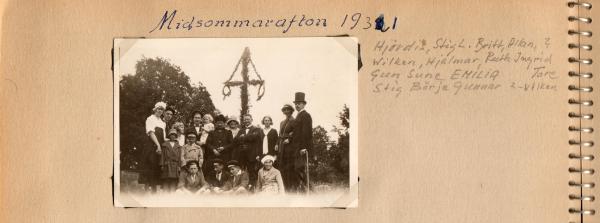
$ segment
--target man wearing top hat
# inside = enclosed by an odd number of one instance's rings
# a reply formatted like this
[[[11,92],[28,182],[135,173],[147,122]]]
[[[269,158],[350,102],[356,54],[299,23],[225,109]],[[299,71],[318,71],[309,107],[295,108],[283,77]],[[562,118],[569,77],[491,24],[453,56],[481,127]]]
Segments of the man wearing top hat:
[[[305,94],[302,92],[296,92],[295,97],[294,104],[297,111],[298,112],[294,121],[294,126],[292,136],[291,138],[293,143],[298,147],[298,151],[295,155],[297,156],[294,168],[299,180],[298,190],[302,191],[306,190],[307,178],[306,168],[307,158],[306,160],[307,154],[311,157],[313,156],[312,149],[312,120],[311,115],[304,109],[307,103],[305,99]]]

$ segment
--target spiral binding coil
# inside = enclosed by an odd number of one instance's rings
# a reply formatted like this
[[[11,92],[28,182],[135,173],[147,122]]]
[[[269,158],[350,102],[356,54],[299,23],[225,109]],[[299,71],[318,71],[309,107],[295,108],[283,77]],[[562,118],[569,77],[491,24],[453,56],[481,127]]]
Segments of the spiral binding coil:
[[[570,153],[568,157],[579,161],[579,167],[571,167],[567,170],[572,174],[578,174],[582,182],[572,181],[567,182],[569,186],[579,188],[580,194],[569,194],[569,200],[580,200],[580,208],[569,208],[569,213],[580,215],[582,219],[584,215],[594,215],[596,211],[593,209],[584,209],[584,202],[593,202],[596,196],[584,194],[584,188],[595,188],[595,182],[584,182],[582,177],[596,173],[594,169],[583,168],[582,162],[591,162],[595,157],[590,154],[583,154],[583,147],[594,147],[594,142],[582,140],[582,134],[592,133],[595,130],[591,127],[585,127],[581,126],[582,120],[588,120],[593,119],[593,114],[589,113],[575,112],[571,112],[567,115],[571,118],[579,120],[579,126],[569,126],[568,129],[571,132],[579,132],[579,139],[571,139],[568,141],[569,145],[579,147],[579,153]],[[579,99],[569,99],[568,103],[572,105],[578,105],[580,108],[592,106],[593,100],[585,100],[581,99],[584,94],[588,94],[593,91],[592,86],[569,85],[567,90],[577,92]],[[583,38],[588,38],[592,36],[592,32],[587,30],[568,30],[568,35],[578,36],[579,42],[567,44],[569,49],[578,50],[578,52],[592,50],[592,45],[581,43]],[[583,66],[588,66],[592,64],[593,60],[589,58],[582,58],[578,57],[569,57],[567,62]],[[569,71],[568,76],[579,80],[586,79],[590,79],[593,77],[592,73],[588,73],[580,72],[578,68],[578,71]],[[591,3],[583,2],[568,2],[568,7],[573,8],[578,7],[579,10],[589,10],[593,7]],[[586,24],[592,23],[592,18],[576,16],[569,16],[567,21]]]

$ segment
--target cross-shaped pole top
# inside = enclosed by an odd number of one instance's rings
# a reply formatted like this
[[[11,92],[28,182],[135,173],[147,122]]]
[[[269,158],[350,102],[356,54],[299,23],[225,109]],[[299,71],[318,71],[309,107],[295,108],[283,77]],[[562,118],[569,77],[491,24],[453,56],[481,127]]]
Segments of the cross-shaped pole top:
[[[223,91],[224,99],[231,94],[231,87],[240,87],[241,93],[241,115],[248,114],[249,110],[249,105],[248,86],[259,86],[257,101],[261,99],[264,94],[265,87],[264,86],[265,81],[261,78],[256,69],[250,55],[250,50],[246,46],[233,72],[228,80],[224,82],[224,86]],[[241,63],[241,71],[242,81],[234,81],[232,80],[236,72],[239,68]],[[259,79],[250,79],[249,74],[249,64],[251,65],[258,78]]]

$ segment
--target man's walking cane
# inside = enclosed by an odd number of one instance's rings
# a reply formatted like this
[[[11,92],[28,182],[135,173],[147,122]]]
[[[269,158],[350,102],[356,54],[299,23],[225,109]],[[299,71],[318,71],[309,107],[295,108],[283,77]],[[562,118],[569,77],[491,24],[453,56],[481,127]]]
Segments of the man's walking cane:
[[[309,159],[308,152],[307,150],[305,154],[306,158],[306,165],[305,169],[306,173],[307,187],[307,191],[306,189],[307,195],[310,195],[310,186],[309,169]]]

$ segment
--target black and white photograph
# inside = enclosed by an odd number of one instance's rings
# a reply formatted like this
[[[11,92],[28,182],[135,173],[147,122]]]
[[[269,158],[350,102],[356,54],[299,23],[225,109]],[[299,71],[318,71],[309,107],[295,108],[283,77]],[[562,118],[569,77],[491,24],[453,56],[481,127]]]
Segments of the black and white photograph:
[[[114,40],[114,205],[120,207],[358,207],[358,78],[359,60],[358,39],[351,37],[296,37],[292,38],[118,38]]]

